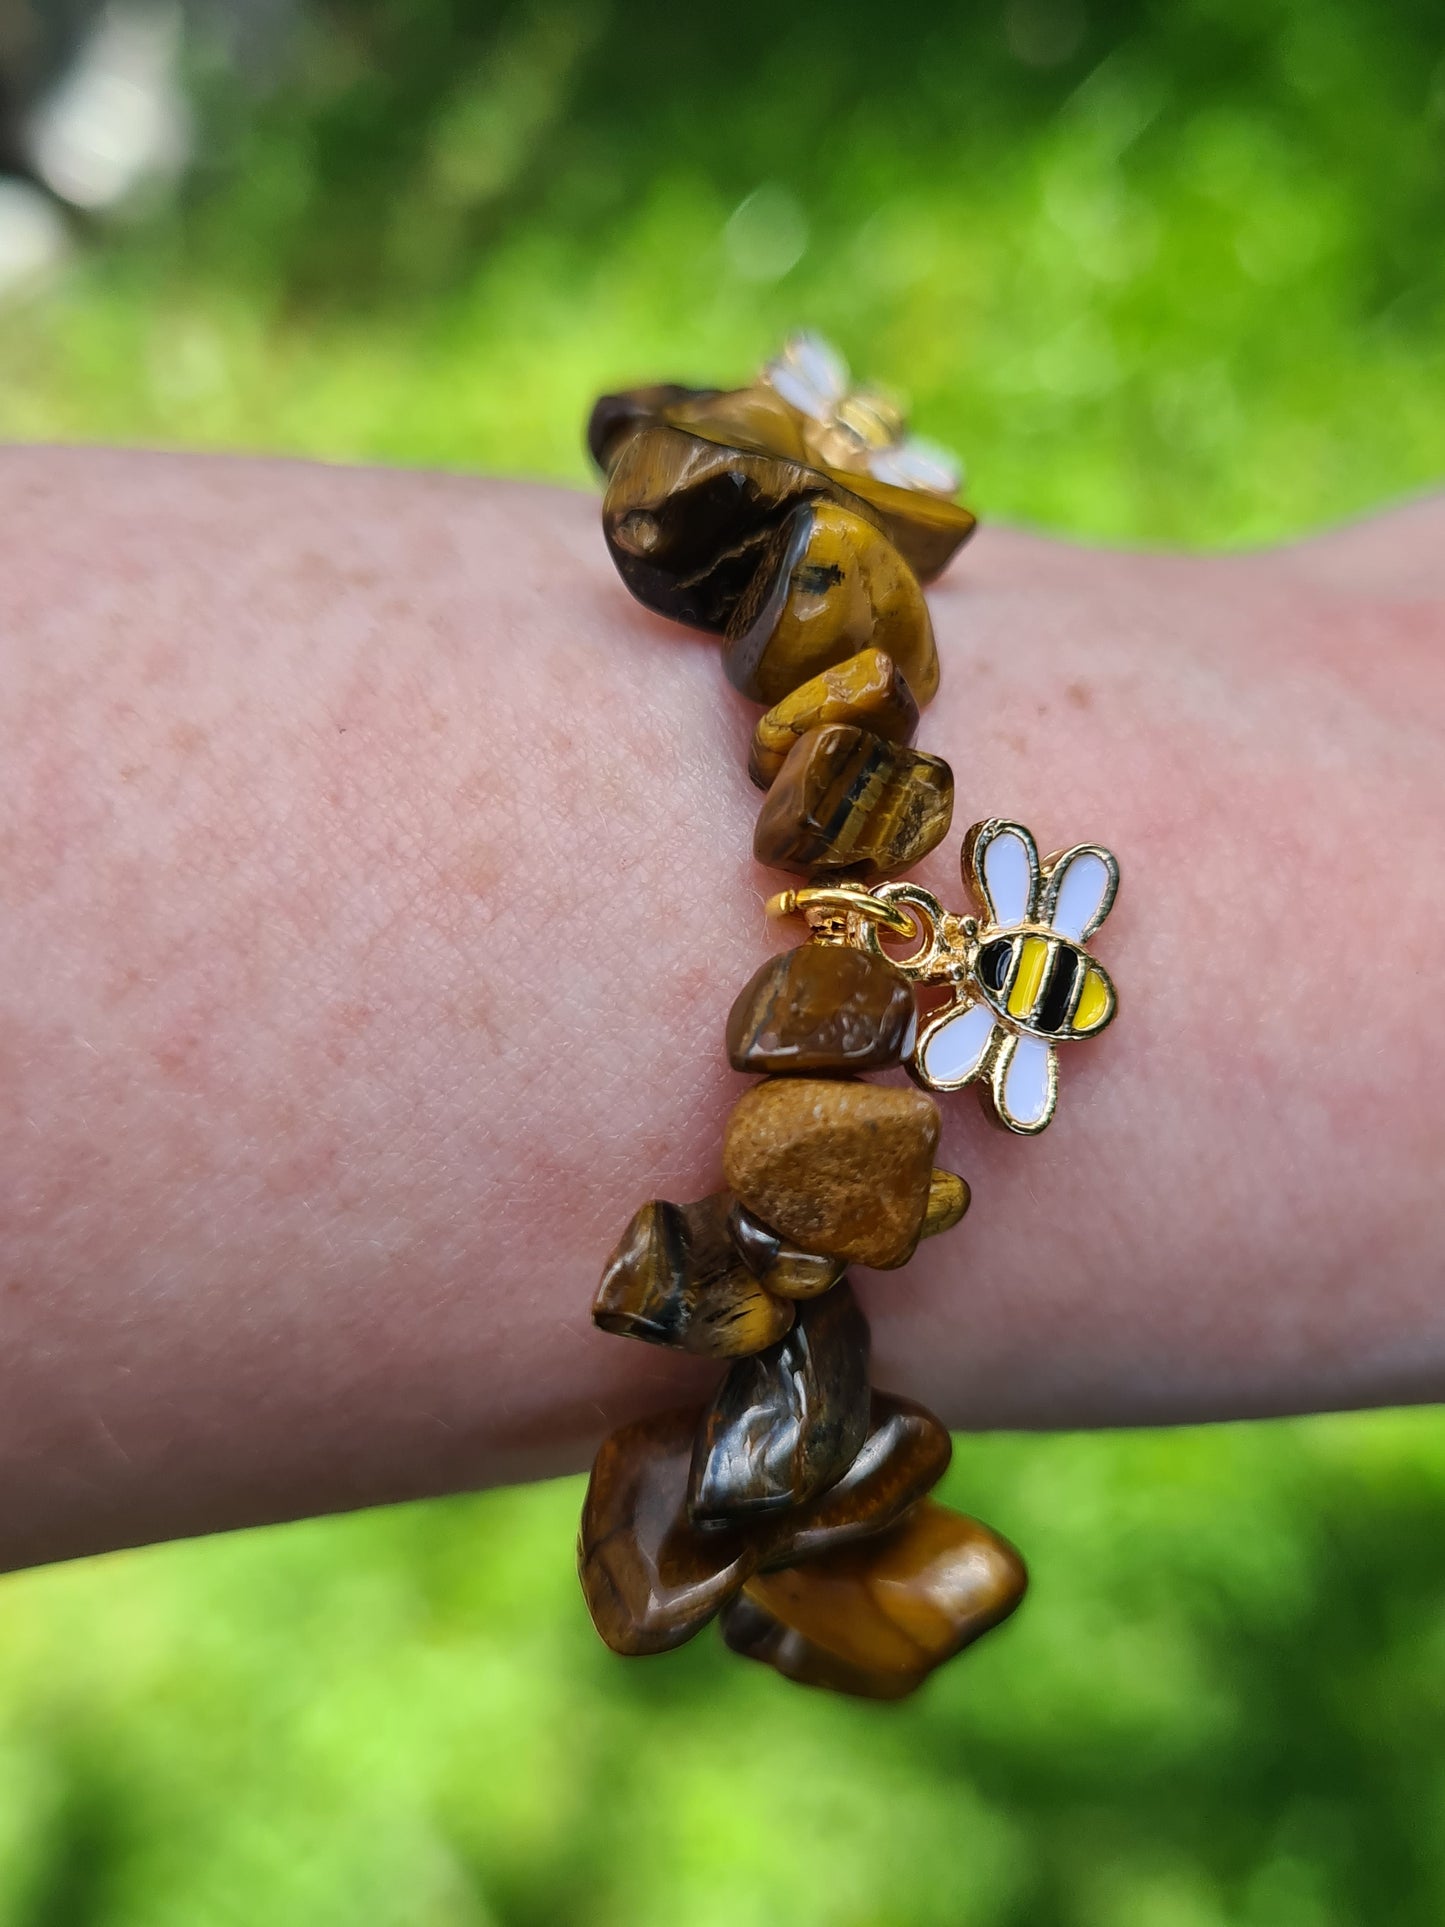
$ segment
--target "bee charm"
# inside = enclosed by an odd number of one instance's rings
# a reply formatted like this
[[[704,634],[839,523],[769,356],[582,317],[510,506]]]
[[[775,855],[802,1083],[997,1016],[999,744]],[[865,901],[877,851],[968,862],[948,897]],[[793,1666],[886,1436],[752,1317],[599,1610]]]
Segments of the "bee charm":
[[[929,893],[909,884],[884,884],[873,894],[908,911],[923,931],[924,943],[900,968],[920,982],[953,982],[956,995],[921,1025],[908,1068],[923,1087],[943,1093],[975,1083],[993,1120],[1011,1132],[1035,1136],[1050,1124],[1058,1102],[1057,1046],[1099,1034],[1115,1015],[1117,999],[1110,977],[1082,946],[1107,917],[1117,892],[1120,871],[1114,855],[1098,845],[1078,845],[1041,861],[1033,835],[1020,824],[992,818],[970,829],[961,854],[964,882],[980,914],[953,918]]]

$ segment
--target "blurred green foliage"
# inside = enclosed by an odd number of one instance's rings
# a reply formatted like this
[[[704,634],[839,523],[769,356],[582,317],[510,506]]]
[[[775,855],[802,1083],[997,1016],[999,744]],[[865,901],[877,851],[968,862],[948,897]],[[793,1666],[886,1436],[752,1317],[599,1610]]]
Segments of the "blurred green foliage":
[[[669,0],[471,9],[443,0],[370,0],[314,13],[279,90],[261,106],[199,67],[211,158],[180,204],[96,245],[58,288],[0,318],[0,432],[489,467],[581,480],[580,418],[598,387],[661,374],[739,377],[799,321],[833,333],[861,368],[908,379],[921,428],[965,450],[984,511],[1089,536],[1204,544],[1278,538],[1432,482],[1445,463],[1445,42],[1438,1],[1012,0],[1007,6],[736,1],[710,19]],[[1036,1592],[1022,1617],[903,1710],[822,1701],[722,1655],[710,1635],[671,1659],[628,1668],[596,1645],[571,1574],[576,1482],[147,1552],[11,1580],[0,1591],[0,1927],[678,1927],[1435,1927],[1445,1909],[1445,1427],[1428,1413],[1161,1434],[963,1441],[946,1492],[1029,1550]]]

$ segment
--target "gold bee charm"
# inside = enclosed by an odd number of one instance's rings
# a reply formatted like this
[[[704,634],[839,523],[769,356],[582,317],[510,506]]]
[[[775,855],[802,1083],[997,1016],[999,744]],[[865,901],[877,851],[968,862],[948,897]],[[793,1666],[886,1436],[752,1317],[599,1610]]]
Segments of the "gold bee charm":
[[[923,935],[920,946],[897,966],[918,982],[954,984],[955,996],[921,1025],[909,1066],[917,1082],[942,1093],[975,1084],[992,1119],[1011,1132],[1034,1136],[1046,1128],[1055,1114],[1058,1090],[1057,1046],[1099,1034],[1116,1014],[1117,998],[1111,979],[1082,946],[1108,916],[1118,890],[1119,868],[1113,853],[1095,844],[1079,845],[1041,860],[1033,834],[1017,823],[994,818],[973,826],[964,841],[961,870],[978,915],[954,917],[928,892],[906,883],[881,884],[872,895],[908,912]],[[878,925],[867,925],[863,940],[881,950]]]

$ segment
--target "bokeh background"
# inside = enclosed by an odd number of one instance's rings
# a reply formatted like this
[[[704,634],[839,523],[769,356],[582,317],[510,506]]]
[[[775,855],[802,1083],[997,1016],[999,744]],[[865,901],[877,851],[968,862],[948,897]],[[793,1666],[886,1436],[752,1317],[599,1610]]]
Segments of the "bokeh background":
[[[1237,546],[1314,530],[1436,481],[1445,470],[1445,19],[1436,0],[1010,0],[1003,5],[639,1],[477,6],[445,1],[0,4],[0,437],[86,439],[477,468],[585,481],[578,427],[593,391],[635,377],[741,378],[796,324],[827,330],[860,368],[907,383],[922,430],[962,449],[984,514],[1124,542]],[[1036,1586],[1022,1617],[901,1710],[823,1701],[723,1655],[711,1637],[646,1667],[613,1661],[591,1634],[571,1572],[577,1481],[159,1549],[11,1579],[0,1586],[0,1927],[773,1927],[1436,1927],[1445,1915],[1445,1419],[1400,1413],[1121,1436],[961,1439],[945,1494],[1027,1548]]]

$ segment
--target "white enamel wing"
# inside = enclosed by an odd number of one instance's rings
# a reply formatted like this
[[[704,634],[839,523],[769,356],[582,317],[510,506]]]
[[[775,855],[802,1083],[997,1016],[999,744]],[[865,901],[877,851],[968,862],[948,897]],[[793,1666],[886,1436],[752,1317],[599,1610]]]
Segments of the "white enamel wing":
[[[831,344],[815,333],[799,332],[790,337],[779,354],[764,369],[763,378],[783,400],[811,421],[827,428],[837,422],[855,393],[847,362]],[[963,484],[962,464],[946,449],[923,438],[900,432],[878,445],[859,449],[859,464],[878,481],[894,486],[952,498]]]
[[[1033,834],[1017,823],[993,818],[970,829],[963,850],[963,878],[980,914],[968,931],[967,968],[954,998],[921,1027],[912,1063],[913,1074],[928,1088],[948,1092],[975,1083],[992,1117],[1010,1131],[1031,1135],[1043,1131],[1054,1117],[1058,1090],[1057,1045],[1096,1034],[1113,1018],[1117,998],[1106,972],[1082,947],[1107,917],[1118,889],[1119,867],[1112,853],[1097,845],[1079,845],[1041,861]]]

